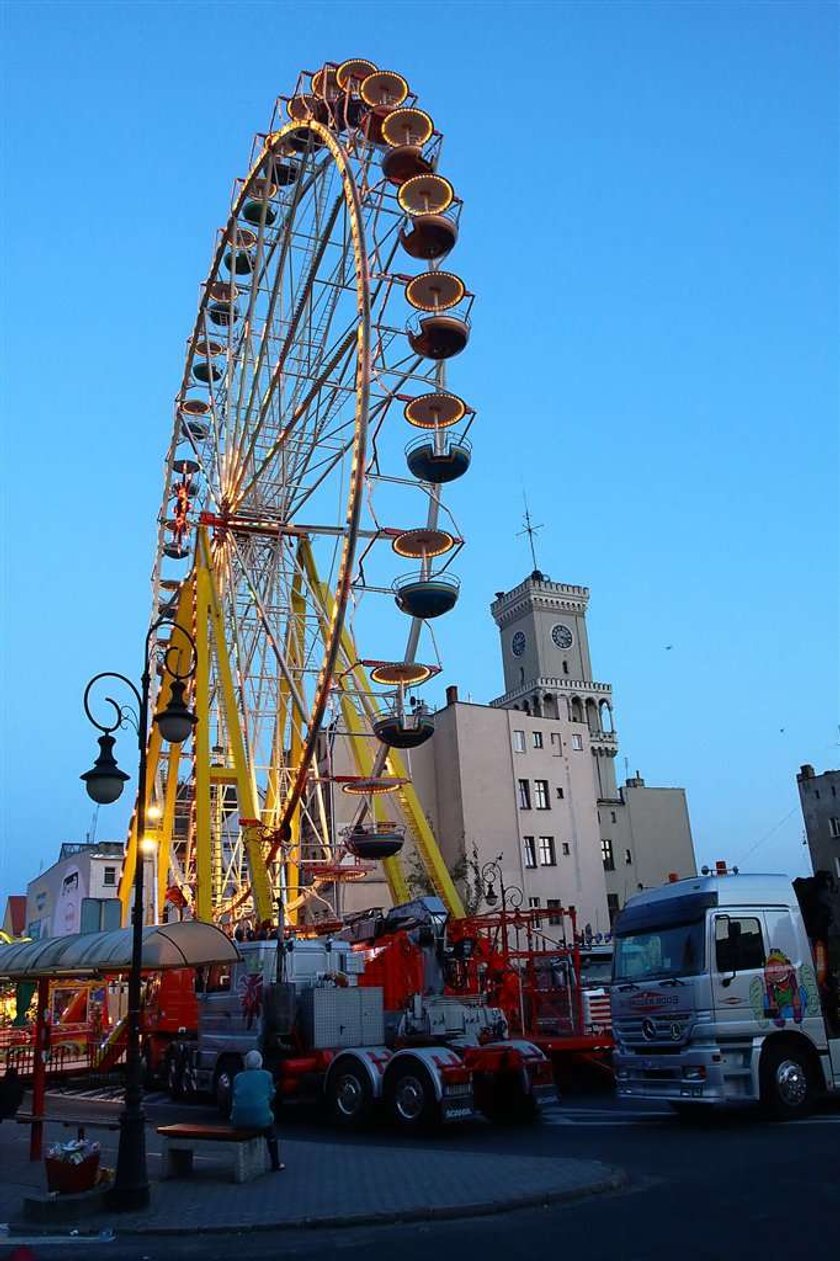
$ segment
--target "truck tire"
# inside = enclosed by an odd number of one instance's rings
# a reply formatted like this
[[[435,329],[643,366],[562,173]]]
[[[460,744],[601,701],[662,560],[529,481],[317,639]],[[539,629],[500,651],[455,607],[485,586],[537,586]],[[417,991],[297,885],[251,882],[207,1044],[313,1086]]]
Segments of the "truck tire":
[[[339,1060],[331,1068],[325,1087],[325,1098],[332,1121],[338,1126],[348,1129],[360,1127],[369,1120],[373,1099],[371,1084],[368,1075],[360,1065],[351,1059]]]
[[[494,1074],[486,1078],[480,1097],[481,1101],[480,1108],[485,1117],[493,1123],[511,1126],[533,1124],[539,1119],[540,1113],[539,1105],[533,1094],[525,1086],[520,1072]]]
[[[441,1110],[430,1073],[423,1063],[412,1059],[400,1063],[385,1078],[385,1100],[389,1117],[402,1131],[419,1132],[435,1128],[441,1122]]]
[[[231,1115],[233,1096],[233,1079],[243,1067],[239,1059],[225,1058],[220,1061],[215,1071],[213,1082],[213,1093],[219,1111],[223,1119],[228,1121]]]
[[[763,1051],[760,1064],[760,1098],[764,1111],[772,1120],[785,1121],[807,1116],[815,1105],[816,1084],[810,1058],[806,1050],[798,1046],[787,1044],[775,1044],[771,1042]]]

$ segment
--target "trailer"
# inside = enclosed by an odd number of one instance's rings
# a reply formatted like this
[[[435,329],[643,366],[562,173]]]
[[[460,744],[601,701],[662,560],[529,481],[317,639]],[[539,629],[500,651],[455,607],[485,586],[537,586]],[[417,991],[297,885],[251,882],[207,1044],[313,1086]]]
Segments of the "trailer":
[[[508,909],[467,917],[452,924],[450,932],[458,957],[449,982],[453,993],[480,995],[503,1008],[510,1032],[538,1046],[551,1062],[555,1085],[560,1089],[591,1084],[613,1085],[611,1021],[604,1016],[610,1000],[597,964],[610,953],[606,946],[597,951],[579,939],[574,908],[557,907],[549,909]]]
[[[482,1114],[492,1119],[526,1120],[537,1116],[540,1099],[554,1094],[550,1060],[530,1038],[512,1035],[505,1010],[478,993],[456,994],[447,988],[447,976],[460,949],[447,935],[448,914],[439,897],[424,897],[385,912],[362,916],[336,937],[302,938],[287,930],[273,940],[240,943],[241,963],[208,969],[197,978],[198,1036],[176,1040],[170,1047],[168,1077],[172,1095],[213,1094],[223,1115],[229,1114],[233,1081],[248,1050],[257,1047],[276,1080],[279,1104],[295,1099],[322,1099],[337,1126],[360,1126],[381,1112],[403,1130],[413,1131]]]

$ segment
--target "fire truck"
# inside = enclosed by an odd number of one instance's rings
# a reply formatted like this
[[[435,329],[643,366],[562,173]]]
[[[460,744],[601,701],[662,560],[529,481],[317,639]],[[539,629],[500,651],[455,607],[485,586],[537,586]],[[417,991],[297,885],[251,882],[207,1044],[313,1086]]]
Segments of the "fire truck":
[[[241,961],[231,967],[214,967],[196,979],[197,1037],[173,1041],[168,1054],[167,1075],[172,1094],[213,1093],[223,1114],[229,1113],[233,1080],[248,1050],[258,1047],[276,1080],[280,1102],[298,1098],[323,1098],[333,1120],[342,1127],[359,1126],[381,1111],[404,1130],[412,1131],[481,1114],[496,1120],[525,1120],[536,1116],[541,1098],[554,1093],[550,1060],[536,1044],[524,1036],[514,1036],[503,1002],[491,1002],[484,985],[452,986],[452,979],[464,975],[478,940],[459,931],[448,932],[448,914],[441,899],[429,895],[383,912],[364,914],[334,937],[303,938],[287,931],[273,940],[240,943]]]

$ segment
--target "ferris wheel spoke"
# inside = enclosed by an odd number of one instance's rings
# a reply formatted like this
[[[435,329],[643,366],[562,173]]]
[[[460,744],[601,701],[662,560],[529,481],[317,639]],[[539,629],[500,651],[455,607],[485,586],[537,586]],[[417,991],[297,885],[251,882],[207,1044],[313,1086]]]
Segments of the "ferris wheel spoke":
[[[301,163],[281,230],[275,236],[268,249],[261,278],[266,274],[279,244],[279,256],[274,266],[274,279],[269,286],[267,311],[265,315],[257,359],[251,379],[252,383],[247,404],[243,412],[245,374],[241,377],[236,413],[243,428],[247,424],[253,405],[262,369],[270,343],[276,305],[282,290],[284,273],[293,243],[293,235],[289,229],[299,206],[319,177],[319,170],[312,171],[304,181],[303,176],[304,164]],[[258,242],[264,242],[265,226],[265,213],[262,213],[260,222]],[[238,427],[233,434],[234,444],[238,444],[241,434]],[[264,169],[265,157],[263,155],[257,165],[257,169]],[[255,173],[253,170],[246,183],[246,187],[252,182]],[[249,308],[249,324],[253,319],[253,310]],[[255,287],[254,300],[258,291]]]
[[[316,401],[325,382],[341,361],[352,353],[357,337],[357,328],[355,323],[344,336],[318,378],[311,386],[304,399],[298,405],[293,415],[253,472],[247,484],[238,491],[238,498],[240,502],[247,499],[278,453],[287,442],[300,421],[305,418],[311,405]]]
[[[249,440],[245,448],[241,465],[243,471],[253,457],[255,447],[271,403],[273,392],[280,379],[286,357],[293,342],[295,332],[304,314],[306,295],[310,288],[326,247],[327,237],[325,235],[310,265],[307,283],[302,295],[298,300],[292,316],[276,363],[272,370],[269,387],[262,398]],[[343,203],[343,197],[335,201],[330,218],[333,223]]]

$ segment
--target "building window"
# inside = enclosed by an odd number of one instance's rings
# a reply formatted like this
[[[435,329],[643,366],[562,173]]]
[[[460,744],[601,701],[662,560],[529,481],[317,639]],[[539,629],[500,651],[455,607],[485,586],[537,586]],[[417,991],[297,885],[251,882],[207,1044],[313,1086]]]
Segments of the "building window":
[[[540,897],[529,897],[528,901],[529,909],[540,909]]]
[[[607,893],[607,904],[611,928],[619,911],[619,902],[618,895],[613,893]]]
[[[525,733],[521,730],[513,730],[513,742],[514,750],[518,753],[525,753]]]
[[[632,855],[630,850],[626,848],[625,853],[625,865],[631,865],[633,860],[632,859]]]
[[[829,828],[831,837],[836,838],[840,837],[840,818],[834,817],[829,818]]]
[[[560,733],[552,732],[550,736],[552,756],[561,756],[562,752],[562,743]]]
[[[539,836],[539,861],[541,866],[556,866],[556,859],[554,838],[550,836]]]
[[[611,811],[611,820],[614,824],[615,823],[617,822],[616,815],[615,811]]]
[[[524,810],[531,808],[529,780],[525,779],[518,779],[518,796],[519,808]]]
[[[579,751],[583,749],[583,740],[580,734],[575,733],[572,737],[573,750],[574,749]]]
[[[615,870],[613,844],[611,839],[601,838],[601,849],[604,871],[611,872]]]
[[[561,787],[557,787],[556,794],[558,799],[564,799],[564,789]]]
[[[116,867],[112,866],[106,866],[103,870],[103,886],[116,886]]]
[[[568,662],[564,660],[562,664],[563,674],[567,676],[569,672]]]
[[[550,809],[549,793],[549,786],[546,780],[538,779],[534,781],[535,808],[539,810],[546,810]]]
[[[539,731],[533,731],[532,734],[533,747],[536,749],[543,749],[543,734]]]
[[[570,855],[570,844],[567,842],[562,842],[562,853],[565,857]]]
[[[526,836],[523,838],[524,854],[524,863],[526,868],[532,869],[537,866],[536,855],[535,840],[534,836]]]
[[[548,924],[557,926],[562,925],[563,919],[562,915],[556,914],[549,914],[548,920]],[[550,912],[561,908],[561,900],[549,898],[547,901],[547,907]]]

